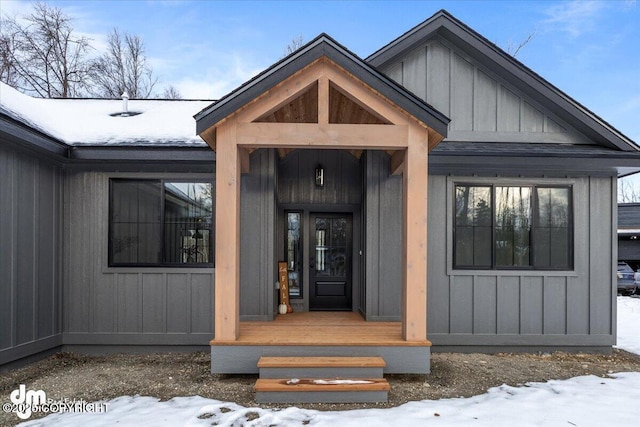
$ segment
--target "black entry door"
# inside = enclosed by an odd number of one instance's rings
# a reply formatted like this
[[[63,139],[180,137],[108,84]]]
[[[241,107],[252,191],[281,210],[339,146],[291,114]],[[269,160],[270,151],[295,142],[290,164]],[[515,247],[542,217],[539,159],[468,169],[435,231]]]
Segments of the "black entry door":
[[[310,235],[311,251],[309,263],[310,290],[309,300],[310,310],[352,310],[351,260],[352,248],[352,217],[348,214],[322,214],[318,213],[310,215]]]

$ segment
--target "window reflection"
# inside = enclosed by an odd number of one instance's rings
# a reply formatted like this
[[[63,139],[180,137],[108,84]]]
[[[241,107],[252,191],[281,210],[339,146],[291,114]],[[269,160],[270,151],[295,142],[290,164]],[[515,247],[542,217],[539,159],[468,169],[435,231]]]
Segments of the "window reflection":
[[[209,263],[212,208],[211,183],[204,183],[164,182],[165,194],[165,235],[165,263]]]
[[[491,265],[491,236],[492,230],[491,187],[457,186],[456,191],[455,243],[455,258],[458,266],[483,266],[487,267]]]
[[[301,215],[297,212],[289,212],[287,215],[287,241],[286,245],[287,251],[287,262],[289,286],[289,293],[290,297],[297,298],[302,297],[301,262],[302,258],[301,237],[301,223],[300,225]]]
[[[316,276],[335,277],[347,276],[347,228],[348,222],[346,218],[328,218],[316,217],[315,245],[316,267]]]
[[[530,253],[531,207],[531,187],[496,187],[496,211],[495,215],[496,227],[495,246],[497,266],[504,266],[521,267],[530,265]]]
[[[212,230],[213,210],[212,184],[207,182],[172,182],[161,180],[138,180],[112,179],[111,184],[110,215],[110,265],[162,265],[209,264],[213,262],[212,250],[213,242]]]
[[[454,267],[459,268],[513,268],[568,269],[573,267],[572,205],[572,188],[568,186],[527,186],[455,185],[454,249]]]

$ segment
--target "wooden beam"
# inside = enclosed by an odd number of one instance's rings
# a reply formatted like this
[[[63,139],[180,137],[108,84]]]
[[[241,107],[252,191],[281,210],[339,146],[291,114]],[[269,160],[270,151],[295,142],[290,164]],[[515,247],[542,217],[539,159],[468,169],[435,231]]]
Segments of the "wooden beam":
[[[216,234],[215,257],[215,334],[214,339],[218,341],[235,341],[239,335],[239,288],[240,196],[241,168],[239,151],[236,144],[236,130],[235,123],[228,121],[219,126],[217,132],[218,140],[216,158],[216,211],[215,220]]]
[[[318,79],[318,124],[329,124],[329,81],[326,77],[322,76]]]
[[[362,155],[364,150],[348,150],[349,153],[358,159],[360,159]]]
[[[238,152],[240,165],[242,174],[246,174],[250,173],[250,152],[255,150],[250,148],[249,149],[245,148],[238,148]]]
[[[408,126],[389,125],[335,124],[275,123],[240,123],[237,129],[237,145],[255,148],[324,148],[347,149],[398,149],[407,147]]]
[[[408,145],[405,156],[403,180],[404,234],[404,249],[403,258],[404,262],[403,305],[402,315],[403,319],[403,338],[408,341],[421,341],[426,339],[427,335],[427,238],[428,164],[428,133],[427,129],[412,126],[409,130]]]
[[[406,150],[396,150],[391,156],[391,162],[390,166],[392,175],[401,175],[404,170],[404,165],[406,153]]]
[[[236,118],[237,122],[251,122],[277,110],[294,98],[305,91],[319,79],[323,74],[325,68],[323,59],[319,59],[296,73],[287,79],[256,98],[238,112]]]

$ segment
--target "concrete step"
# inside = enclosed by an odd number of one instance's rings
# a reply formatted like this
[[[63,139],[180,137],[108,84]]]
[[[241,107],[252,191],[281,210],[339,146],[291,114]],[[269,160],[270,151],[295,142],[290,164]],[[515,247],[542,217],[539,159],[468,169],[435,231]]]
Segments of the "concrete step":
[[[376,378],[324,379],[313,378],[297,379],[285,379],[259,378],[254,387],[256,394],[256,402],[261,403],[365,403],[386,402],[388,398],[389,385],[385,378]]]
[[[386,362],[380,357],[263,357],[258,360],[258,366],[261,378],[382,378]]]

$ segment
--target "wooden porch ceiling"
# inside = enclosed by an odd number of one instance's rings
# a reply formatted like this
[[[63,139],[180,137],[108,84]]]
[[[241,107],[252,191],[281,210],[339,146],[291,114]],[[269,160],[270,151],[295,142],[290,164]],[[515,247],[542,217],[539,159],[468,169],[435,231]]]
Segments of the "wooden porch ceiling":
[[[358,313],[350,312],[306,312],[278,315],[273,322],[240,322],[240,331],[238,339],[230,341],[213,339],[209,344],[214,345],[271,346],[271,345],[306,346],[428,346],[432,345],[428,340],[416,341],[407,341],[402,338],[402,322],[367,322]]]
[[[361,124],[390,125],[391,122],[367,107],[335,85],[333,82],[329,82],[328,103],[328,124]],[[253,123],[319,123],[318,111],[319,89],[317,80],[300,94],[287,101],[284,105],[257,118]],[[296,148],[278,148],[280,157],[285,157]],[[351,154],[358,158],[362,155],[363,150],[357,149],[347,149]],[[388,150],[389,154],[393,154],[395,150]],[[251,153],[255,148],[248,151]]]

